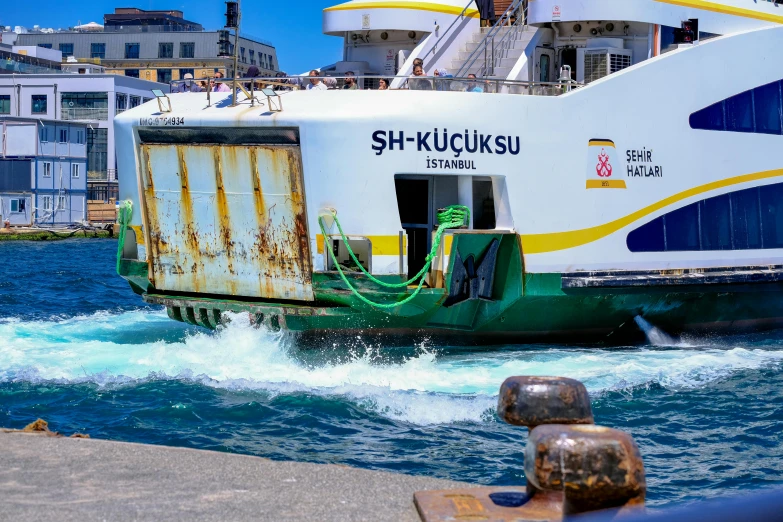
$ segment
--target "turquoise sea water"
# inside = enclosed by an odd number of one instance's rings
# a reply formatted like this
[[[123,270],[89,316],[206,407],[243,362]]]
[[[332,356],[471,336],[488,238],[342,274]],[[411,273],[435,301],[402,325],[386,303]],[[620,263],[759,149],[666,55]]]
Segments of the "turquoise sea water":
[[[501,485],[524,484],[522,462],[526,431],[500,423],[493,414],[500,382],[509,375],[560,375],[583,380],[591,394],[596,423],[630,431],[640,446],[647,470],[649,504],[665,506],[783,485],[783,331],[750,336],[685,339],[668,346],[642,346],[611,348],[520,344],[491,350],[453,349],[422,344],[403,349],[364,344],[361,338],[327,351],[300,350],[282,335],[252,328],[244,315],[234,315],[228,327],[214,333],[171,321],[160,307],[147,307],[114,272],[115,241],[107,240],[73,240],[54,243],[0,242],[0,426],[19,428],[41,416],[63,433],[78,431],[102,438],[245,453],[278,459],[331,463]]]

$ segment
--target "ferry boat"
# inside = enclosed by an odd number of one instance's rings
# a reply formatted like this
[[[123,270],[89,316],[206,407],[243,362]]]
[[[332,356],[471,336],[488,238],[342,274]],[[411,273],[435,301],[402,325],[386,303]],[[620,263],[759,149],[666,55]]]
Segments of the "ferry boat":
[[[637,335],[637,316],[673,334],[777,327],[783,322],[783,64],[783,5],[764,0],[517,0],[487,25],[475,4],[458,5],[451,0],[354,0],[323,10],[324,32],[344,37],[344,61],[321,68],[321,75],[339,77],[353,70],[360,89],[263,90],[259,93],[174,93],[118,115],[116,121],[120,198],[130,211],[117,270],[146,302],[165,305],[171,318],[215,329],[227,311],[249,313],[255,322],[307,336],[402,334],[478,344],[555,340],[591,342]],[[426,87],[412,88],[413,59],[423,58]],[[446,209],[459,213],[449,228],[438,227]],[[392,89],[373,89],[385,74]],[[433,76],[444,68],[450,76]]]

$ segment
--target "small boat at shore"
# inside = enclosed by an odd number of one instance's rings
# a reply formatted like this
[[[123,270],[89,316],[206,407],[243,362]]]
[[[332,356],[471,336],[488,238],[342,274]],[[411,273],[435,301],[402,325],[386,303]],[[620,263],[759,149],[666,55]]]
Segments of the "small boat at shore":
[[[260,324],[318,338],[362,334],[421,336],[475,344],[543,340],[586,341],[618,340],[639,334],[637,316],[669,333],[753,330],[783,326],[783,62],[777,55],[783,41],[783,10],[773,2],[674,0],[515,1],[491,27],[481,27],[474,4],[352,1],[324,10],[324,31],[345,37],[344,61],[321,69],[321,76],[357,79],[357,89],[299,89],[319,77],[286,84],[266,82],[266,88],[251,91],[171,94],[123,113],[115,119],[124,238],[117,270],[147,302],[165,305],[171,318],[214,329],[226,312],[247,312]],[[426,75],[410,80],[414,58],[424,58]],[[391,80],[389,90],[374,89],[382,77]]]

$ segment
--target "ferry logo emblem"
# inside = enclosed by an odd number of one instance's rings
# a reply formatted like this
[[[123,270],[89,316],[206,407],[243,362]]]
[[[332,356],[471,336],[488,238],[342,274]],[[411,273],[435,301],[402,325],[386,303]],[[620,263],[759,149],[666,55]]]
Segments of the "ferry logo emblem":
[[[612,175],[612,168],[609,156],[602,147],[601,152],[598,156],[598,163],[596,166],[596,172],[598,176],[603,177],[608,177]]]
[[[602,138],[589,139],[586,166],[586,189],[597,189],[601,188],[616,189],[626,189],[626,180],[615,176],[613,179],[613,166],[619,165],[615,145],[613,140]]]

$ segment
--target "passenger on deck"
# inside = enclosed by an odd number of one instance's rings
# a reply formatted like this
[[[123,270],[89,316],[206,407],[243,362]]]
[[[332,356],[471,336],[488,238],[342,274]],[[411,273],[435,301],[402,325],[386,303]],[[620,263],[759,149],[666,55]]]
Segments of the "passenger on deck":
[[[470,81],[472,82],[468,82],[467,88],[467,92],[474,92],[483,93],[485,89],[475,81]],[[477,78],[475,74],[471,73],[466,77],[473,80]]]
[[[215,92],[230,92],[231,88],[225,83],[217,83],[219,82],[211,82],[212,86],[212,90]],[[224,79],[224,74],[219,71],[215,73],[215,79]]]
[[[445,68],[435,69],[434,76],[439,79],[434,80],[436,90],[443,91],[447,91],[451,90],[451,86],[452,82],[449,80],[440,80],[440,78],[452,78],[453,76],[449,74]]]
[[[432,90],[432,84],[430,80],[424,78],[424,72],[422,66],[416,65],[413,69],[413,76],[408,81],[408,85],[409,89],[414,90]]]
[[[328,88],[326,84],[322,82],[319,78],[310,78],[310,82],[307,86],[307,90],[327,90]],[[311,70],[309,74],[310,77],[315,77],[319,76],[319,72],[316,70]]]
[[[356,82],[355,76],[353,71],[348,71],[344,74],[346,75],[344,86],[343,84],[343,89],[358,89],[358,86]]]
[[[390,84],[388,80],[384,78],[380,78],[379,81],[379,85],[378,90],[389,90],[389,88]]]
[[[413,62],[413,67],[419,66],[423,68],[424,63],[422,58],[415,58]]]
[[[199,92],[200,90],[199,86],[193,79],[193,74],[187,72],[184,76],[184,81],[177,87],[177,92]]]
[[[250,78],[259,78],[259,69],[254,65],[249,67],[245,77]],[[245,84],[245,88],[250,90],[251,86],[249,82]],[[257,88],[261,85],[257,82],[251,82],[255,84],[254,88]]]

